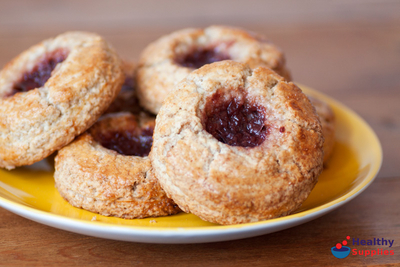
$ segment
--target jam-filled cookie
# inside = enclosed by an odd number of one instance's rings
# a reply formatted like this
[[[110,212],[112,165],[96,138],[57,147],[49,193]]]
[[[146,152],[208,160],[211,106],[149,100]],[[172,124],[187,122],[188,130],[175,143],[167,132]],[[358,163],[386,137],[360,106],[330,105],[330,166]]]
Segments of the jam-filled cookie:
[[[168,94],[174,90],[175,85],[179,82],[195,69],[197,69],[206,64],[223,60],[233,60],[248,64],[252,68],[259,66],[264,66],[272,69],[285,78],[290,79],[290,75],[285,66],[285,59],[282,53],[277,47],[260,36],[241,29],[223,26],[212,26],[204,29],[184,29],[165,36],[150,44],[144,51],[139,62],[138,73],[138,93],[139,99],[143,107],[152,113],[157,114],[164,100]]]
[[[331,107],[325,102],[312,96],[308,96],[308,97],[315,108],[320,120],[322,128],[323,135],[325,140],[323,145],[324,153],[324,164],[328,162],[332,153],[335,142],[335,127],[336,121],[334,113]]]
[[[224,61],[207,65],[193,72],[177,85],[176,90],[165,101],[157,117],[150,156],[153,168],[151,174],[156,177],[167,194],[186,212],[190,212],[208,221],[223,224],[247,223],[286,215],[297,209],[308,196],[313,188],[322,169],[323,159],[323,137],[320,123],[313,107],[308,99],[295,84],[288,82],[271,70],[263,67],[252,69],[244,64],[232,61]]]
[[[139,101],[137,97],[136,80],[136,68],[135,64],[127,61],[123,61],[122,68],[125,75],[125,80],[121,88],[121,90],[114,101],[111,104],[105,113],[105,114],[109,113],[128,112],[135,114],[139,114],[145,110],[140,106]]]
[[[0,167],[11,169],[17,166],[28,165],[39,161],[67,144],[91,126],[109,106],[118,93],[124,80],[124,76],[121,69],[121,61],[116,53],[100,36],[91,33],[77,32],[69,32],[60,35],[53,39],[46,40],[22,53],[3,68],[0,73]]]
[[[166,195],[156,180],[148,175],[151,165],[150,160],[147,156],[151,148],[155,119],[144,114],[138,115],[127,113],[106,114],[85,133],[70,144],[61,149],[55,159],[55,183],[60,194],[73,206],[108,216],[114,216],[129,219],[170,215],[180,212],[179,207],[170,199]]]

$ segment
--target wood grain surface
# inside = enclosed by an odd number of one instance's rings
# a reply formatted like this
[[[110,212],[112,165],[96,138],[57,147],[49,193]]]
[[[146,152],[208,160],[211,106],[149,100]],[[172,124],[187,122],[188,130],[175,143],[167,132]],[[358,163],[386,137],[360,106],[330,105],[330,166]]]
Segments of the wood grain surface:
[[[395,263],[400,264],[399,252],[400,248],[400,214],[398,206],[400,199],[398,192],[400,185],[400,177],[377,180],[361,195],[339,209],[323,217],[303,225],[275,233],[241,240],[202,244],[182,244],[178,245],[133,243],[109,240],[90,237],[55,229],[20,217],[4,210],[0,210],[0,254],[1,264],[12,266],[30,265],[97,266],[147,265],[156,266],[327,266],[337,265],[352,266]],[[378,238],[395,239],[392,249],[396,252],[395,256],[376,256],[372,257],[358,256],[350,256],[345,259],[337,259],[330,253],[330,248],[342,241],[347,235],[365,239]],[[376,250],[382,246],[356,246],[362,250]]]
[[[57,265],[68,266],[138,265],[167,266],[317,266],[345,265],[349,266],[387,264],[400,265],[400,193],[400,72],[400,2],[392,1],[296,1],[177,1],[29,1],[0,1],[0,67],[5,64],[22,51],[45,38],[51,37],[68,30],[84,30],[96,32],[104,36],[119,52],[123,58],[136,61],[144,46],[162,35],[181,28],[223,24],[238,26],[264,34],[284,51],[295,81],[326,93],[351,108],[367,121],[378,135],[383,147],[384,161],[377,180],[361,195],[341,208],[321,218],[300,226],[272,234],[241,240],[208,244],[168,245],[132,243],[94,238],[59,230],[36,223],[0,209],[0,265],[11,266]],[[331,255],[329,249],[348,235],[367,239],[376,237],[394,239],[395,256],[355,256],[340,260]],[[365,245],[365,249],[377,249]]]

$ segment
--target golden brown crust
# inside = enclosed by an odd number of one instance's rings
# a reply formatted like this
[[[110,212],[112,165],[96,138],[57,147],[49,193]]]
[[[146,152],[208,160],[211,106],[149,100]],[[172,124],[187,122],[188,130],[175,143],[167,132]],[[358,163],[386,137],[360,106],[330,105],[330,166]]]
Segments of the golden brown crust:
[[[117,113],[104,116],[87,132],[80,136],[73,142],[59,151],[55,159],[55,183],[59,192],[71,205],[104,215],[121,217],[127,219],[162,216],[178,213],[180,210],[172,200],[166,197],[157,180],[147,176],[151,166],[149,157],[127,156],[101,146],[92,136],[99,132],[111,129],[117,130],[129,127],[143,127],[150,124],[154,125],[154,119],[144,115],[140,117],[127,113]]]
[[[320,120],[322,128],[323,135],[325,140],[323,145],[324,153],[324,164],[328,162],[331,156],[335,142],[335,128],[336,122],[335,115],[331,107],[325,102],[321,100],[314,97],[308,96],[308,97],[315,108]]]
[[[257,35],[241,29],[223,26],[212,26],[204,29],[184,29],[162,37],[148,46],[143,52],[139,61],[138,76],[138,95],[142,106],[152,113],[157,114],[163,101],[169,93],[173,91],[175,85],[189,74],[194,69],[181,66],[176,62],[176,57],[186,54],[196,48],[206,48],[209,46],[217,46],[222,50],[229,55],[231,59],[237,61],[248,64],[252,68],[260,66],[271,68],[279,74],[290,80],[290,75],[285,66],[285,59],[282,53],[276,46]]]
[[[115,98],[119,91],[124,79],[119,58],[113,49],[99,36],[94,34],[81,32],[69,32],[52,39],[46,40],[22,53],[7,65],[0,73],[0,167],[11,169],[16,166],[29,165],[42,159],[69,143],[78,135],[83,132],[95,122]],[[19,81],[24,73],[31,71],[46,54],[58,49],[65,49],[69,51],[67,58],[54,69],[51,76],[42,87],[22,93],[17,93],[11,96],[13,85]]]
[[[157,177],[164,190],[185,212],[191,212],[208,221],[224,224],[232,224],[258,221],[286,215],[298,208],[307,197],[314,186],[322,170],[323,142],[321,126],[313,107],[308,99],[297,86],[286,81],[271,70],[261,67],[252,70],[243,64],[232,61],[224,61],[207,65],[193,72],[177,85],[177,90],[166,99],[157,117],[152,150],[150,156],[153,167],[151,174]],[[221,89],[226,93],[235,95],[237,88],[243,88],[247,93],[247,98],[266,108],[268,114],[265,124],[269,130],[266,140],[260,145],[252,148],[228,145],[220,142],[204,129],[202,119],[207,99]]]

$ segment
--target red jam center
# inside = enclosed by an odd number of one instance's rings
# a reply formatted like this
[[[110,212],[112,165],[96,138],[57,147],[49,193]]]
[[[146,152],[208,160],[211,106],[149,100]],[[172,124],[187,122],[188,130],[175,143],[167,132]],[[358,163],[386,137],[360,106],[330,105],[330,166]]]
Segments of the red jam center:
[[[153,140],[152,137],[154,129],[153,127],[149,127],[142,129],[138,129],[135,131],[110,131],[98,133],[95,138],[102,146],[115,151],[119,153],[124,155],[135,156],[139,156],[143,157],[148,156],[149,152],[150,152]]]
[[[211,98],[206,104],[205,110],[206,112],[204,123],[205,129],[217,139],[224,143],[232,146],[251,147],[255,147],[261,144],[265,139],[268,132],[267,126],[265,124],[265,108],[261,106],[246,101],[245,97],[239,98],[233,98],[227,99],[223,97],[223,95],[217,92]]]
[[[204,65],[219,61],[225,60],[229,60],[230,58],[228,55],[220,51],[219,51],[215,48],[209,48],[207,49],[201,49],[195,50],[188,54],[176,59],[177,63],[184,67],[192,68],[197,69],[203,66]]]
[[[13,88],[13,94],[20,92],[26,92],[33,89],[42,87],[50,77],[52,72],[57,65],[57,64],[62,62],[67,58],[68,52],[63,49],[56,50],[48,55],[42,60],[33,68],[31,72],[25,73],[20,81],[15,84]]]

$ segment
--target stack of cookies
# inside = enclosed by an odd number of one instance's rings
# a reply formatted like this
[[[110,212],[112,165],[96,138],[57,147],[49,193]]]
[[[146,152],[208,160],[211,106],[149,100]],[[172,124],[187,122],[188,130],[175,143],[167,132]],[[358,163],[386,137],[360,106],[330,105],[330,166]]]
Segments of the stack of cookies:
[[[328,161],[334,144],[334,114],[327,104],[317,99],[309,98],[293,83],[282,52],[262,36],[240,29],[222,26],[212,26],[204,29],[185,29],[162,37],[149,45],[142,53],[137,65],[121,61],[117,54],[102,37],[92,33],[70,32],[45,41],[27,50],[4,67],[0,74],[0,167],[9,169],[38,162],[58,150],[55,160],[55,183],[60,195],[73,206],[104,215],[129,219],[171,215],[180,212],[190,212],[207,221],[222,224],[248,223],[287,215],[299,208],[314,187],[323,168],[323,163]]]

